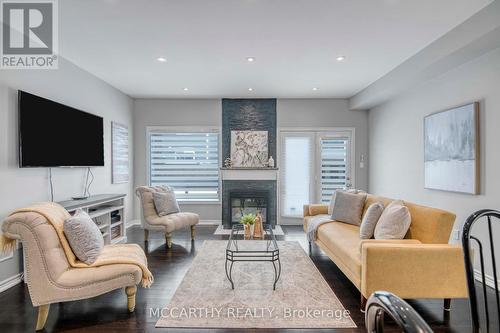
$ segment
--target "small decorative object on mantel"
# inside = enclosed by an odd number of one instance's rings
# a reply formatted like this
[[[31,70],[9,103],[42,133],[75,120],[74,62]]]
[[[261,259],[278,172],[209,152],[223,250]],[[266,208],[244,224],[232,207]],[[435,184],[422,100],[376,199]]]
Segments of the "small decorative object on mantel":
[[[240,222],[240,223],[244,225],[244,235],[245,239],[250,239],[254,232],[254,226],[256,218],[255,215],[251,214],[246,214],[241,217]]]
[[[253,237],[254,239],[258,239],[263,238],[263,228],[261,212],[259,211],[255,219],[255,224],[254,228]]]
[[[232,162],[231,157],[230,159],[229,157],[225,159],[224,162],[224,167],[227,168],[231,168],[232,166]]]
[[[268,161],[268,167],[270,168],[274,168],[275,164],[275,162],[272,156],[271,155]]]

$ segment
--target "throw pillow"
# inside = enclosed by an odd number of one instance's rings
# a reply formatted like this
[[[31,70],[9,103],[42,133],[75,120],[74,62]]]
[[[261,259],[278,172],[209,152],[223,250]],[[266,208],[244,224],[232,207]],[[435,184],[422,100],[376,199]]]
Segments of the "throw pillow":
[[[172,190],[167,192],[153,192],[153,199],[155,208],[159,216],[164,216],[175,213],[179,213],[180,209],[176,199],[175,194]]]
[[[333,192],[332,197],[329,204],[328,210],[328,214],[332,216],[335,199],[335,197],[336,193],[341,191],[356,194],[361,193],[365,193],[365,192],[360,190],[354,189],[345,190],[343,189],[338,189]]]
[[[80,209],[78,209],[73,216],[65,220],[63,227],[64,233],[68,241],[71,248],[78,259],[83,262],[90,265],[95,262],[97,258],[100,254],[104,246],[104,242],[102,234],[98,227],[86,212]]]
[[[384,206],[381,202],[377,202],[370,205],[367,210],[362,220],[360,230],[360,239],[369,239],[373,237],[375,228],[380,217],[384,210]]]
[[[360,226],[361,222],[361,218],[366,198],[366,193],[358,194],[350,193],[342,191],[338,191],[335,196],[334,205],[332,215],[332,219],[337,221]]]
[[[376,239],[403,239],[405,236],[410,226],[411,222],[411,216],[408,209],[402,201],[394,201],[385,208],[376,225],[374,235]]]

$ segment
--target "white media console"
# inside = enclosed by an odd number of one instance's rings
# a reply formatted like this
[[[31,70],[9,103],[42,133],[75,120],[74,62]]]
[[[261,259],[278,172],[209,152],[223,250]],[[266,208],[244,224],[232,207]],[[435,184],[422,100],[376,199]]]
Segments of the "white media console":
[[[68,212],[72,214],[78,209],[82,209],[87,212],[99,228],[103,236],[105,244],[112,244],[126,242],[127,238],[126,236],[125,213],[125,194],[101,194],[99,195],[94,195],[82,200],[70,200],[59,202]]]

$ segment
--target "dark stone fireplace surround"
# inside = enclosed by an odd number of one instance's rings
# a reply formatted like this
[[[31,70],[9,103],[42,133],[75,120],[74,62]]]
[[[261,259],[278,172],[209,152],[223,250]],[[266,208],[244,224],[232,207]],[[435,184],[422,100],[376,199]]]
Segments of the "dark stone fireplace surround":
[[[238,197],[245,196],[249,198],[254,197],[262,197],[263,193],[266,193],[267,201],[267,221],[274,226],[276,225],[277,201],[277,197],[276,180],[223,180],[222,185],[222,215],[223,227],[226,229],[230,229],[232,224],[231,207],[231,193],[237,194]]]

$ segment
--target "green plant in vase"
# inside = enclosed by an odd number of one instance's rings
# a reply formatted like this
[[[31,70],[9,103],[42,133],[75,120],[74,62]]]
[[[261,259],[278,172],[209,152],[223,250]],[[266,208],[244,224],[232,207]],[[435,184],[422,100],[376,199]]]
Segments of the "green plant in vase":
[[[240,223],[244,225],[245,231],[245,238],[250,238],[253,234],[253,230],[255,222],[256,216],[250,213],[242,216],[240,220]]]

